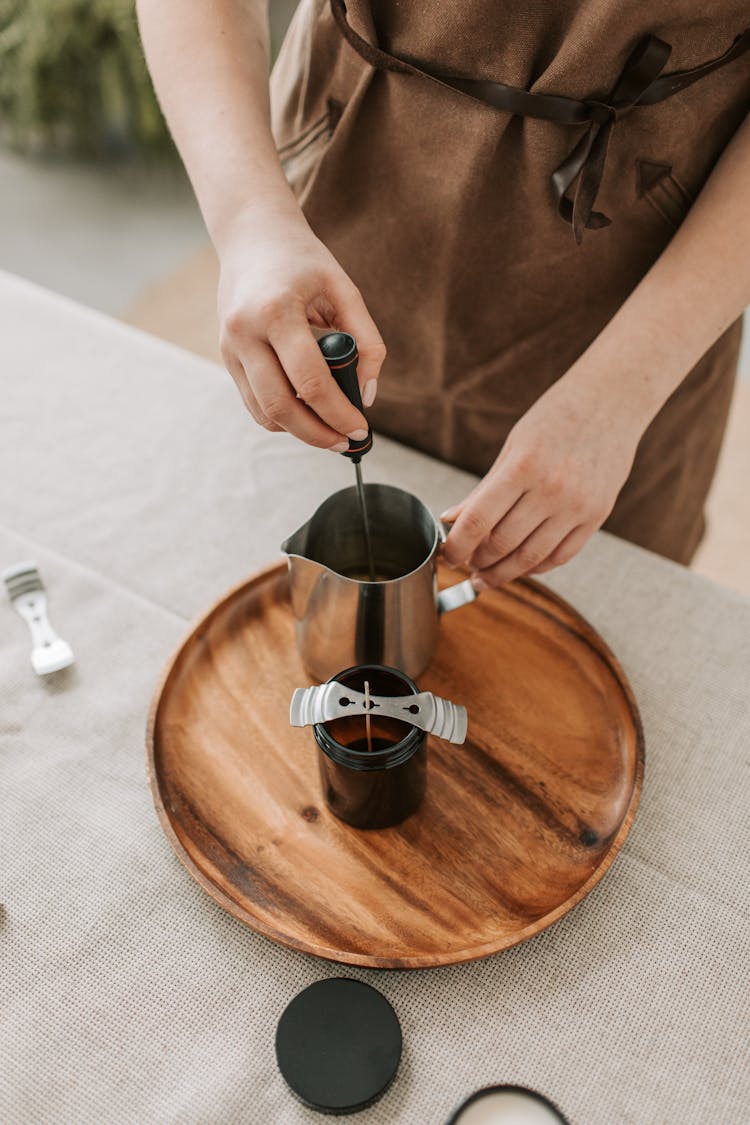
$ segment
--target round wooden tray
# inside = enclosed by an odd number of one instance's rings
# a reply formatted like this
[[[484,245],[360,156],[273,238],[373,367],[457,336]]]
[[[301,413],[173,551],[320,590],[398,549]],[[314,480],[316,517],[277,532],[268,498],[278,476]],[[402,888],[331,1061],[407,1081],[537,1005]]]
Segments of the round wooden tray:
[[[291,728],[287,714],[293,689],[311,683],[296,653],[285,563],[260,572],[221,599],[191,632],[167,667],[152,703],[146,735],[150,783],[161,824],[183,864],[210,896],[240,920],[275,941],[332,961],[384,968],[424,968],[482,958],[538,934],[582,899],[608,870],[633,821],[642,783],[644,745],[638,712],[627,680],[601,638],[572,608],[537,583],[526,580],[483,594],[474,604],[443,617],[437,655],[418,685],[468,706],[469,738],[460,748],[430,739],[427,795],[421,810],[397,828],[363,832],[339,822],[327,809],[321,792],[312,730]],[[443,571],[444,584],[456,581],[456,572]]]

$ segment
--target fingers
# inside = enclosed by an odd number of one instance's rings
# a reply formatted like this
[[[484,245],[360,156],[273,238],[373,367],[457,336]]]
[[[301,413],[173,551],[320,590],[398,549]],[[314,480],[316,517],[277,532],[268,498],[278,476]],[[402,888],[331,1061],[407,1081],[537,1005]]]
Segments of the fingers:
[[[379,374],[386,355],[385,345],[359,291],[350,280],[343,275],[334,278],[329,288],[331,298],[338,313],[338,322],[356,338],[359,356],[358,375],[363,404],[366,409],[373,404],[377,391]]]
[[[495,527],[518,501],[524,490],[512,480],[501,474],[488,476],[462,504],[445,543],[443,554],[447,562],[453,565],[469,564],[475,551],[489,536]],[[449,518],[455,509],[443,514]]]
[[[457,504],[443,511],[440,516],[440,520],[447,525],[453,525],[463,509],[463,504]]]
[[[487,569],[515,552],[528,538],[549,516],[549,512],[542,507],[536,494],[526,493],[495,526],[488,536],[476,549],[470,561],[470,565],[479,571]]]
[[[495,587],[532,571],[539,572],[538,568],[548,560],[566,538],[567,524],[555,519],[548,519],[541,524],[510,554],[493,565],[478,571],[475,577],[475,586],[483,584],[489,587]]]
[[[313,446],[342,452],[349,446],[346,437],[327,425],[307,406],[296,396],[273,350],[268,345],[256,344],[251,348],[246,349],[241,360],[235,358],[230,370],[251,413],[268,430],[286,430],[301,440]],[[236,373],[238,363],[243,372],[244,380]]]
[[[235,250],[222,261],[219,301],[222,354],[250,412],[265,428],[284,429],[315,446],[348,448],[348,439],[361,442],[369,432],[365,415],[350,402],[333,377],[315,339],[311,326],[345,329],[356,338],[359,353],[358,378],[364,407],[373,402],[386,348],[358,290],[332,256],[306,226],[294,228],[291,235],[277,238],[277,230],[257,242],[261,261],[255,260],[252,271]]]
[[[236,357],[225,353],[223,359],[226,367],[233,379],[249,412],[257,423],[271,432],[281,432],[282,428],[265,417],[250,387],[244,368]]]
[[[539,565],[534,568],[530,573],[537,574],[545,573],[568,562],[583,548],[597,528],[597,524],[589,524],[576,527],[562,540],[551,554]]]
[[[269,325],[268,340],[276,355],[282,371],[298,396],[330,429],[339,435],[339,442],[344,434],[354,440],[363,440],[369,429],[364,415],[347,398],[335,381],[322,355],[301,307],[294,310],[291,306],[288,311]]]

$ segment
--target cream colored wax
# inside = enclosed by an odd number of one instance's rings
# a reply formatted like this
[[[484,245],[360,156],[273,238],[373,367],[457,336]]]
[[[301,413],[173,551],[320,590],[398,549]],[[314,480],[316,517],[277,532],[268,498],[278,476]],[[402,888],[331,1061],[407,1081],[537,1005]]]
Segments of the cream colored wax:
[[[519,1091],[494,1091],[468,1107],[460,1116],[458,1125],[559,1125],[561,1119],[554,1111],[532,1096]]]

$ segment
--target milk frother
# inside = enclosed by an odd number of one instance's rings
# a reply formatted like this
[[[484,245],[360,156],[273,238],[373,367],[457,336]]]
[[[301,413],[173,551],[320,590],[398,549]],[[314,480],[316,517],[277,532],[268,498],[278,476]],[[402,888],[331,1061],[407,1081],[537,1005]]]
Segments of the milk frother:
[[[357,374],[358,353],[354,337],[350,333],[336,331],[327,334],[317,340],[319,347],[337,384],[352,404],[362,412],[363,407]],[[376,575],[367,507],[361,469],[361,457],[372,448],[373,441],[371,429],[368,422],[368,435],[363,441],[350,441],[348,450],[342,454],[352,461],[355,467],[356,483],[360,507],[370,581],[376,581]]]

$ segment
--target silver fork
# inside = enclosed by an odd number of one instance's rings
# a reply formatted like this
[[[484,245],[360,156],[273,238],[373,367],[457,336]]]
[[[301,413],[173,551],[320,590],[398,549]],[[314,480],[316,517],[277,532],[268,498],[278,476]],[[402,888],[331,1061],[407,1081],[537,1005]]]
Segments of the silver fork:
[[[37,565],[34,561],[26,561],[5,569],[1,575],[14,608],[28,624],[32,640],[31,664],[37,675],[44,675],[61,670],[74,663],[74,655],[70,645],[56,634],[49,621],[47,614],[47,599]]]

